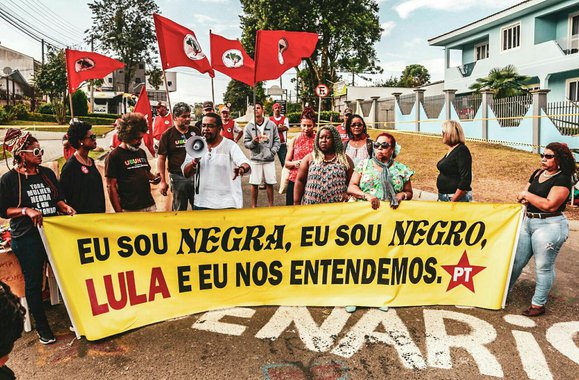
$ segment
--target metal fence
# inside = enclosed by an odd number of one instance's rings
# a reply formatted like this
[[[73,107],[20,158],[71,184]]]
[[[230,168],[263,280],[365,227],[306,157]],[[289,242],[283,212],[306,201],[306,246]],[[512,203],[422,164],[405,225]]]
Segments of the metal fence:
[[[456,95],[452,103],[461,121],[462,120],[472,120],[475,116],[482,103],[482,94],[473,93],[472,94]]]
[[[523,117],[527,112],[532,103],[532,94],[527,94],[529,95],[516,96],[499,99],[495,99],[489,104],[494,113],[501,127],[518,127]]]
[[[444,105],[445,100],[445,96],[443,93],[442,95],[430,96],[424,98],[423,106],[426,114],[429,119],[435,119],[439,117],[441,111]]]
[[[558,129],[562,135],[579,135],[579,103],[571,101],[561,101],[557,102],[547,102],[547,114],[553,123]]]
[[[413,108],[416,101],[416,95],[414,94],[406,94],[408,95],[404,95],[400,96],[399,100],[399,104],[401,112],[404,115],[409,115],[411,112]]]

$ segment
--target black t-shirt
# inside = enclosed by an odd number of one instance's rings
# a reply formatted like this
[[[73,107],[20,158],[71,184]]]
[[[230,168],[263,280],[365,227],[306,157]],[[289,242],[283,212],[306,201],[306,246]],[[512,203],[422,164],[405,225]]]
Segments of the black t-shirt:
[[[529,179],[530,186],[529,184],[528,192],[546,199],[552,187],[557,186],[565,187],[571,190],[571,176],[560,173],[552,177],[547,179],[543,182],[538,182],[544,170],[536,170]],[[527,205],[527,211],[534,213],[546,212],[530,204]],[[564,211],[566,206],[565,200],[556,211]]]
[[[112,151],[107,157],[105,161],[105,176],[108,178],[116,178],[117,182],[118,192],[122,209],[129,210],[137,210],[149,207],[155,204],[151,192],[148,174],[151,168],[145,152],[142,148],[135,152],[125,149],[119,146]]]
[[[186,140],[193,135],[200,135],[200,132],[198,128],[194,126],[189,126],[189,130],[185,133],[182,133],[174,126],[162,133],[162,135],[159,143],[158,154],[166,156],[168,161],[168,169],[169,173],[182,175],[181,168],[186,156],[185,145]]]
[[[472,178],[472,158],[468,147],[464,144],[461,143],[451,151],[437,163],[437,167],[440,173],[437,179],[437,189],[440,194],[454,194],[457,189],[468,191],[472,190],[471,186]]]
[[[57,202],[63,200],[63,192],[53,171],[44,167],[38,166],[39,174],[31,175],[27,176],[19,173],[14,169],[4,174],[0,180],[0,214],[3,218],[7,218],[7,209],[11,207],[27,207],[36,209],[42,212],[43,216],[52,216],[57,215]],[[10,219],[11,236],[14,238],[19,238],[37,230],[33,225],[32,221],[27,215]],[[53,186],[54,190],[50,187]]]
[[[0,380],[12,380],[16,379],[14,372],[8,367],[5,365],[0,367]]]
[[[103,213],[106,211],[105,204],[105,199],[102,178],[93,160],[89,156],[92,166],[85,166],[78,161],[74,154],[68,160],[63,167],[60,178],[61,185],[67,204],[74,208],[78,214],[95,213]]]

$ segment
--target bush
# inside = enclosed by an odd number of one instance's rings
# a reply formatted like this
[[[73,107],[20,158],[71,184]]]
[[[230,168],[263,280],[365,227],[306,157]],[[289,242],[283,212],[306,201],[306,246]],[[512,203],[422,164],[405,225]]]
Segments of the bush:
[[[50,103],[44,103],[38,107],[38,112],[42,114],[54,115],[54,108],[52,104]]]
[[[25,104],[21,103],[19,103],[12,107],[12,113],[14,118],[21,120],[26,120],[27,117],[29,113],[28,108]]]
[[[118,114],[99,113],[90,113],[86,116],[100,118],[109,118],[115,120],[121,116]]]
[[[322,124],[329,122],[330,118],[331,116],[333,121],[334,122],[338,122],[340,114],[338,112],[332,111],[321,111],[320,118]],[[300,122],[301,112],[293,112],[287,114],[288,119],[290,124],[299,124]],[[316,113],[316,118],[317,116],[317,111]]]
[[[56,122],[56,118],[55,115],[51,115],[39,113],[28,113],[27,117],[25,120],[29,121],[48,122]]]
[[[77,90],[72,96],[72,103],[75,116],[84,116],[88,115],[88,100],[86,94],[81,90]]]
[[[2,107],[0,107],[0,124],[6,124],[12,120],[12,115],[10,112],[6,112],[4,108]]]

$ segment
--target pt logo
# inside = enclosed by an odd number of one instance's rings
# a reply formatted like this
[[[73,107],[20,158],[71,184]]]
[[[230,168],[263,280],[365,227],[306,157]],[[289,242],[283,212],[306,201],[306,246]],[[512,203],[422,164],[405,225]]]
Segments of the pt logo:
[[[442,265],[443,269],[451,275],[451,279],[447,288],[447,292],[451,290],[459,285],[463,285],[472,292],[475,293],[474,283],[473,278],[480,272],[487,267],[480,266],[470,265],[466,249],[459,261],[456,265]]]

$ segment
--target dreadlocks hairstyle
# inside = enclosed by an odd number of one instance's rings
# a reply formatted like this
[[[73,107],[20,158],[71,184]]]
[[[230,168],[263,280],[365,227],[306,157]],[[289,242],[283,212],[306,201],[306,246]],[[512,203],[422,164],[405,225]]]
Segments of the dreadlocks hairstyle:
[[[147,122],[143,114],[131,112],[123,115],[122,118],[117,120],[118,136],[119,140],[126,143],[127,142],[137,138],[139,132],[147,133],[148,127]]]
[[[342,164],[348,169],[349,165],[348,160],[344,151],[344,147],[341,139],[339,133],[336,128],[330,125],[325,125],[321,127],[316,135],[312,155],[314,163],[320,164],[324,159],[324,155],[319,146],[319,139],[323,130],[328,130],[332,135],[334,149],[338,160]]]
[[[562,173],[569,176],[573,175],[576,171],[576,163],[574,157],[572,153],[566,144],[558,143],[559,142],[554,142],[547,145],[546,148],[554,152],[559,167]]]
[[[8,285],[0,281],[0,331],[2,332],[0,335],[0,358],[6,356],[12,351],[15,341],[20,338],[23,330],[25,310],[20,303],[19,299],[12,293]]]
[[[92,127],[92,125],[83,121],[73,120],[72,119],[69,127],[67,133],[68,140],[72,147],[79,149],[81,145],[81,142],[85,137],[87,133]]]

